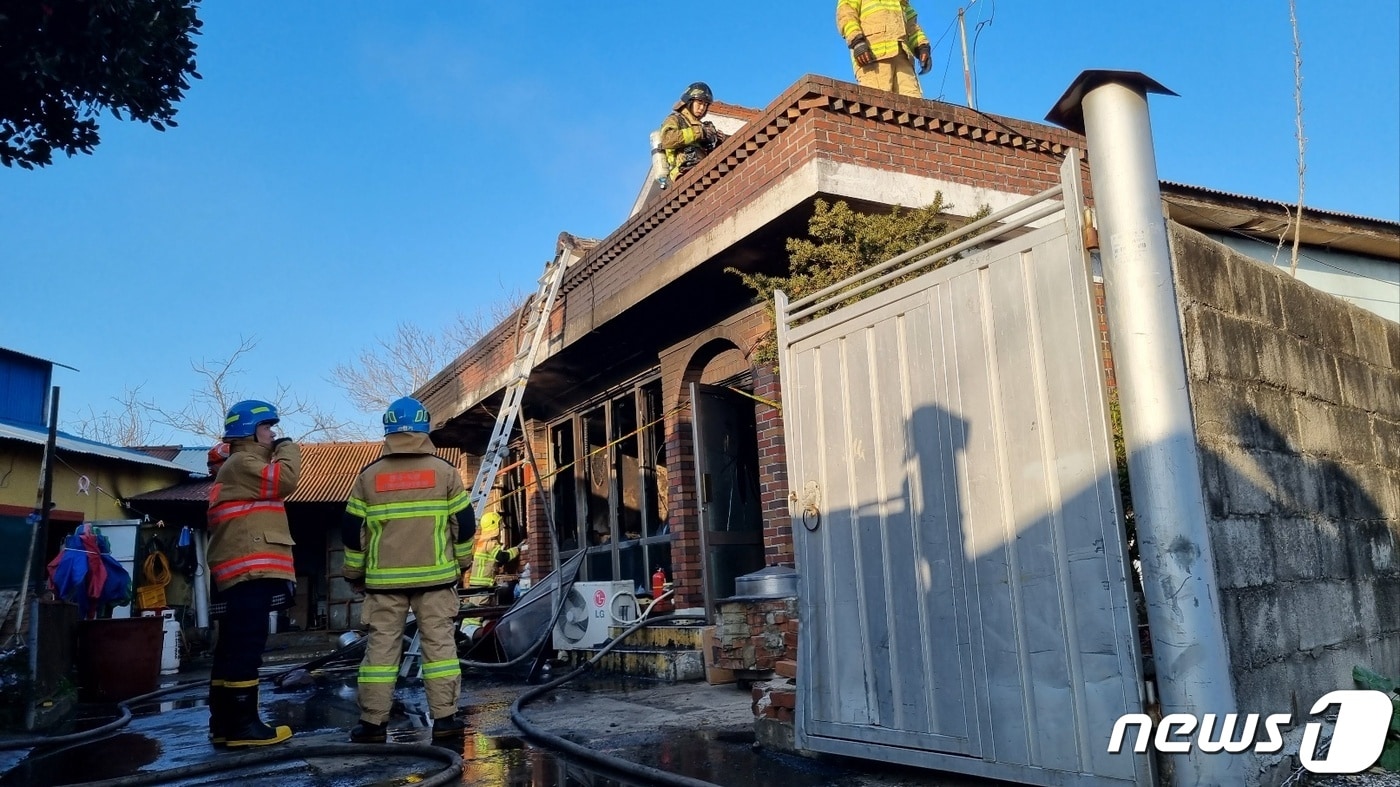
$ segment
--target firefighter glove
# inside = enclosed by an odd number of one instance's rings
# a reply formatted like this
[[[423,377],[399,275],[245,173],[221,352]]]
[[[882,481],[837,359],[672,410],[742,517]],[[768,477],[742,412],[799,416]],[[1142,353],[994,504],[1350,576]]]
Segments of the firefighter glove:
[[[915,50],[915,56],[919,64],[918,72],[920,75],[928,73],[932,69],[931,49],[929,43],[922,43]]]
[[[860,33],[849,43],[856,63],[862,67],[867,67],[871,65],[876,61],[868,41],[864,35]]]
[[[495,559],[497,563],[504,564],[510,561],[511,556],[508,550],[501,550],[497,552]]]
[[[711,121],[702,121],[703,138],[707,146],[712,149],[718,146],[723,139],[723,137]]]

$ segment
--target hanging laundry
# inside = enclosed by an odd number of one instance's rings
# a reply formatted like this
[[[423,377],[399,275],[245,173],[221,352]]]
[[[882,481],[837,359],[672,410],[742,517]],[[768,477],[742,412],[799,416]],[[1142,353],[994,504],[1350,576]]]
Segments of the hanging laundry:
[[[107,538],[89,523],[83,523],[72,534],[65,538],[62,550],[48,565],[49,586],[58,597],[78,605],[80,618],[93,619],[107,607],[128,604],[132,597],[132,583],[129,573],[110,553],[110,544]]]

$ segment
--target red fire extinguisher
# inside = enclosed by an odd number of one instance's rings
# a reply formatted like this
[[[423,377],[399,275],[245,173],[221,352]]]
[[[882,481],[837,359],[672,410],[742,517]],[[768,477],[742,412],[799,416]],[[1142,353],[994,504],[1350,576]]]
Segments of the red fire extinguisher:
[[[666,580],[666,576],[664,571],[659,565],[651,579],[651,584],[653,605],[657,605],[658,601],[663,593]],[[657,611],[660,611],[661,607],[657,606]]]

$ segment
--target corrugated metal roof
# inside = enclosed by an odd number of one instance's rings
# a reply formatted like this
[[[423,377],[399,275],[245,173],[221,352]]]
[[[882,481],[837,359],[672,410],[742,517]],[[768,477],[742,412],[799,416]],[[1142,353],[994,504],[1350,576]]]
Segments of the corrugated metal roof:
[[[170,469],[185,471],[183,467],[172,462],[152,456],[137,450],[114,446],[78,437],[59,431],[56,441],[56,445],[60,452],[71,452],[155,466]],[[8,439],[21,441],[42,446],[47,443],[47,431],[0,421],[0,439]]]
[[[62,363],[36,356],[6,347],[0,347],[0,352],[12,354],[18,356],[45,364],[60,366],[73,371],[80,371],[80,370]]]
[[[132,446],[133,450],[139,451],[153,457],[173,462],[183,448],[177,445],[170,445],[168,446]]]
[[[378,441],[368,442],[315,443],[302,444],[302,471],[296,491],[288,498],[288,502],[343,502],[347,500],[355,478],[364,466],[379,458],[383,443]],[[183,483],[132,497],[133,502],[163,501],[168,502],[206,502],[212,485],[211,479]],[[462,452],[455,448],[438,448],[436,454],[457,467],[461,466]]]
[[[1238,200],[1292,209],[1293,204],[1271,199],[1230,192],[1201,186],[1165,180],[1161,180],[1159,184],[1169,191],[1184,192],[1195,192]],[[1356,220],[1390,225],[1394,227],[1400,227],[1400,223],[1393,220],[1323,209],[1308,205],[1305,208],[1305,214],[1313,214],[1341,219]]]

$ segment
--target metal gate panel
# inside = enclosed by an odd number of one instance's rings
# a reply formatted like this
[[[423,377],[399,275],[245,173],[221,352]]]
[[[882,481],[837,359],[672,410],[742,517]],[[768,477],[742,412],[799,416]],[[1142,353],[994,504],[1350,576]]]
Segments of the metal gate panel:
[[[785,426],[800,584],[798,742],[805,748],[1042,784],[1149,784],[1152,766],[1145,755],[1107,755],[1106,740],[1118,715],[1141,711],[1140,670],[1092,300],[1080,236],[1076,190],[1061,219],[912,280],[823,313],[810,297],[792,305],[816,316],[793,325],[804,311],[778,300]]]

